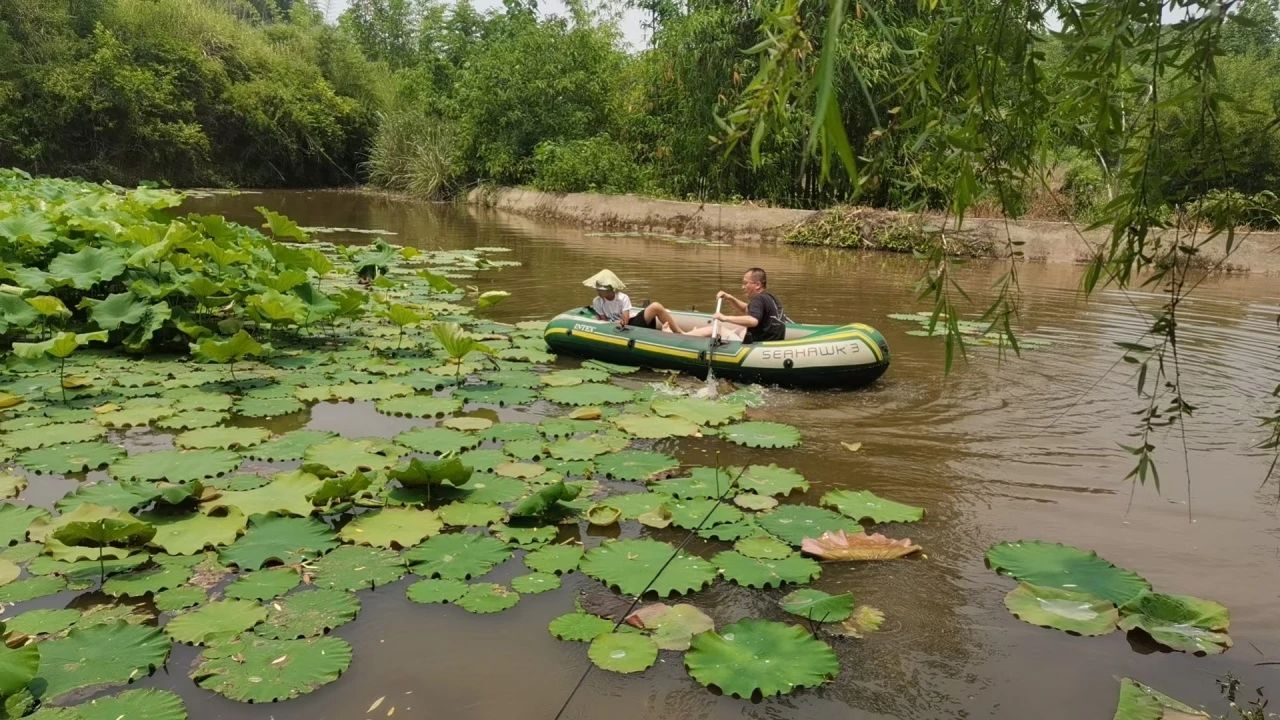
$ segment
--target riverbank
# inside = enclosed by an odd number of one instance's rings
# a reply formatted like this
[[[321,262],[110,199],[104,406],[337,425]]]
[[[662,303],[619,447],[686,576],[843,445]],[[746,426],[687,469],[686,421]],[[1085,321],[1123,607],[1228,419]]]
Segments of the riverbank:
[[[821,211],[676,201],[629,195],[609,195],[590,193],[549,193],[529,189],[483,187],[469,192],[467,203],[551,221],[609,231],[668,234],[695,237],[909,252],[935,241],[945,227],[942,215],[912,214],[868,208],[841,207]],[[1014,247],[1030,262],[1083,263],[1090,257],[1092,248],[1109,241],[1106,229],[1089,230],[1070,222],[968,218],[960,230],[948,229],[943,235],[957,254],[973,257],[1002,258]],[[1231,257],[1224,259],[1218,246],[1200,256],[1203,265],[1234,273],[1280,274],[1280,232],[1245,231],[1240,233]]]

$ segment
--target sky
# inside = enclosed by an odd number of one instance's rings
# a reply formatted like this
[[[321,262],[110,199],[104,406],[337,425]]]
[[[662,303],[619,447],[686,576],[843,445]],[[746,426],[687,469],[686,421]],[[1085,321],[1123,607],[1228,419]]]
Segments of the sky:
[[[648,32],[641,26],[642,12],[633,8],[628,8],[623,11],[618,25],[625,43],[633,49],[645,48]],[[348,5],[350,0],[316,0],[319,7],[326,10],[326,15],[330,21],[335,21]],[[545,16],[559,15],[567,17],[568,11],[562,0],[538,0],[539,11]],[[473,0],[473,5],[482,12],[503,7],[501,0]]]

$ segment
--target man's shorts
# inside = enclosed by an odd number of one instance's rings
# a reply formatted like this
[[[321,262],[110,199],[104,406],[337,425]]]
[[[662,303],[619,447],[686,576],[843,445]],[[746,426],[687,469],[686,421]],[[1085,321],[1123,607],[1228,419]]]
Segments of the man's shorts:
[[[627,323],[629,326],[642,327],[653,329],[657,329],[657,323],[656,316],[651,322],[646,322],[643,310],[642,310],[631,317]]]

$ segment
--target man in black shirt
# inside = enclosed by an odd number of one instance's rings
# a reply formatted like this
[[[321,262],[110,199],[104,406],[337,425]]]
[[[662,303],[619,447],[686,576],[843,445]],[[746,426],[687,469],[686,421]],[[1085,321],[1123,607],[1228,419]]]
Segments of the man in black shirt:
[[[750,343],[781,340],[785,338],[785,324],[787,320],[780,301],[767,290],[767,274],[762,268],[752,267],[743,274],[742,288],[748,299],[745,302],[724,291],[718,292],[717,297],[723,299],[736,307],[737,311],[745,314],[731,315],[720,312],[712,317],[726,323],[730,323],[744,327],[746,332],[743,342]],[[690,334],[710,336],[711,332],[710,326],[696,330]]]

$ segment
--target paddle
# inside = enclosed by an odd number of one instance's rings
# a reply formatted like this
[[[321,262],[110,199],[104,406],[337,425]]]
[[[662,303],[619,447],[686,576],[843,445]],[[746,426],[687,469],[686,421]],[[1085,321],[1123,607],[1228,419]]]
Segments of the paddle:
[[[713,387],[714,382],[713,361],[714,349],[719,339],[718,337],[720,320],[713,316],[712,332],[709,341],[709,345],[707,354],[708,368],[708,373],[706,381],[709,387]],[[720,315],[723,298],[718,296],[715,311],[715,315]]]

